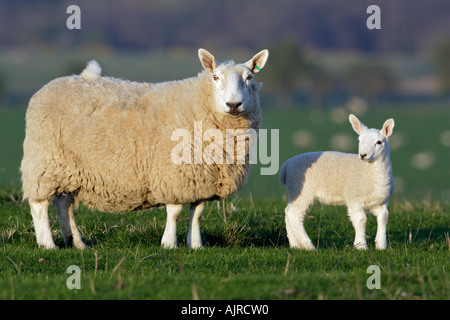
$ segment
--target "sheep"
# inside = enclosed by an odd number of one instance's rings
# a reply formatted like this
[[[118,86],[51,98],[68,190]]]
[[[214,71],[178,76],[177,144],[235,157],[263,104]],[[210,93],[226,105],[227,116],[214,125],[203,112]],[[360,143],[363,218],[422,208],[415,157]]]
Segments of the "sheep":
[[[365,210],[369,210],[377,217],[377,231],[375,241],[375,249],[386,249],[386,230],[388,219],[388,200],[394,189],[394,184],[389,150],[388,139],[392,133],[395,124],[393,119],[386,120],[381,130],[369,129],[355,116],[351,113],[349,120],[354,130],[359,136],[359,154],[350,154],[330,151],[322,152],[314,152],[301,154],[287,160],[280,170],[280,182],[286,186],[288,198],[288,203],[285,209],[285,222],[290,247],[311,250],[316,250],[304,228],[303,221],[305,216],[315,201],[328,205],[347,205],[348,215],[355,229],[354,248],[359,249],[368,249],[365,236],[366,217]]]
[[[39,90],[30,100],[26,115],[26,134],[23,145],[24,153],[20,168],[22,183],[23,199],[28,200],[39,247],[50,249],[56,248],[49,225],[48,208],[52,198],[65,245],[81,249],[86,248],[74,219],[74,203],[82,202],[90,208],[105,212],[121,212],[166,205],[167,219],[161,245],[165,248],[177,248],[176,225],[184,204],[189,203],[190,218],[187,245],[191,248],[202,248],[200,223],[205,201],[225,198],[239,190],[246,182],[251,164],[237,162],[222,164],[174,163],[171,159],[171,152],[179,141],[172,139],[173,132],[180,128],[193,135],[194,124],[201,123],[203,130],[214,129],[223,132],[227,129],[256,130],[260,127],[261,112],[259,102],[260,83],[254,82],[253,76],[265,66],[269,54],[268,50],[262,50],[245,63],[239,64],[233,61],[219,62],[207,50],[199,49],[198,55],[204,70],[195,77],[182,80],[159,83],[141,83],[101,76],[101,66],[92,60],[81,74],[55,79]],[[189,151],[201,151],[188,144]],[[245,152],[250,151],[247,143]]]

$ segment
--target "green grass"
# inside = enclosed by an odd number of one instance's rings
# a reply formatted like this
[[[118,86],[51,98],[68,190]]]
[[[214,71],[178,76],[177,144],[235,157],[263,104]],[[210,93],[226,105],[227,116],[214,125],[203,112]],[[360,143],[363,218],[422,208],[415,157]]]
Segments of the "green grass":
[[[353,229],[345,213],[346,208],[315,206],[304,224],[318,251],[311,252],[289,249],[286,236],[283,212],[285,203],[281,201],[252,201],[233,198],[218,206],[216,202],[208,204],[202,222],[202,234],[205,247],[200,250],[188,250],[185,240],[188,225],[186,209],[178,224],[178,249],[164,250],[159,246],[165,222],[165,212],[159,209],[121,214],[108,214],[90,211],[82,206],[77,211],[77,221],[84,240],[91,247],[83,252],[75,249],[45,250],[37,248],[28,206],[15,203],[10,197],[3,197],[1,201],[0,228],[1,235],[0,264],[0,299],[192,299],[194,292],[201,299],[450,299],[450,283],[448,277],[450,244],[446,238],[450,228],[450,220],[447,207],[396,202],[392,205],[388,229],[388,247],[386,251],[375,251],[373,242],[376,229],[376,219],[369,215],[367,231],[369,250],[362,252],[352,249]],[[65,271],[70,264],[81,267],[81,290],[69,290],[65,284],[69,276]],[[381,269],[381,290],[369,290],[365,284],[370,274],[365,272],[370,265],[378,265]],[[62,247],[64,243],[52,207],[50,213],[55,242]],[[231,203],[236,207],[236,211],[231,210]]]

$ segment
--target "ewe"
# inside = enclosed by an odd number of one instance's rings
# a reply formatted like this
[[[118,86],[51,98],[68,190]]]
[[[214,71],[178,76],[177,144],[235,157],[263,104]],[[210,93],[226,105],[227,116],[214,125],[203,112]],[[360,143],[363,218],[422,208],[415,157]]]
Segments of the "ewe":
[[[388,142],[388,137],[392,134],[394,126],[394,120],[390,119],[385,122],[381,130],[369,129],[353,115],[349,115],[349,120],[353,128],[359,135],[359,154],[349,154],[329,151],[307,153],[296,156],[286,161],[280,171],[280,182],[286,185],[288,196],[288,204],[285,210],[285,219],[288,239],[291,247],[313,250],[315,249],[303,226],[304,217],[314,202],[318,202],[330,205],[346,205],[348,209],[348,215],[355,229],[354,247],[358,249],[367,249],[365,234],[366,218],[365,209],[370,210],[377,218],[377,232],[375,240],[376,249],[386,249],[386,230],[388,218],[388,200],[394,189]]]
[[[73,210],[74,201],[80,201],[92,208],[107,212],[116,212],[140,209],[165,204],[167,209],[167,221],[162,241],[163,248],[177,247],[176,224],[184,203],[190,203],[190,221],[187,243],[190,248],[201,248],[200,223],[205,201],[225,198],[239,190],[246,181],[249,173],[249,164],[236,161],[229,163],[174,163],[171,158],[172,151],[179,141],[173,141],[172,136],[175,131],[181,129],[193,136],[195,124],[201,123],[202,134],[209,129],[220,130],[223,134],[227,129],[258,130],[260,121],[259,90],[261,85],[253,82],[253,75],[263,68],[268,58],[268,51],[264,50],[242,65],[229,61],[221,64],[206,50],[200,49],[198,53],[204,71],[189,79],[155,84],[133,82],[101,76],[101,69],[97,62],[91,61],[81,75],[77,75],[55,79],[41,89],[31,98],[26,115],[26,135],[23,146],[24,154],[21,166],[23,198],[29,200],[38,246],[46,248],[56,248],[51,233],[48,216],[48,206],[52,197],[66,246],[85,247],[75,222]],[[186,144],[190,155],[196,156],[204,150],[194,150],[195,144]],[[249,155],[248,142],[243,150],[234,150]],[[219,146],[226,145],[221,141],[213,141]],[[231,157],[224,150],[222,156]]]

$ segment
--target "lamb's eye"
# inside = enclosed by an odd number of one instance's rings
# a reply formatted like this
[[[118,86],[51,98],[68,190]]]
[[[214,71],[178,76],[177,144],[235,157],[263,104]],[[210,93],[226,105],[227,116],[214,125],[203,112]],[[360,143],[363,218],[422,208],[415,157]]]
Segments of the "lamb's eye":
[[[253,76],[252,74],[248,74],[246,81],[247,80],[251,80]]]
[[[381,139],[380,141],[379,139],[376,144],[381,145],[382,143]]]
[[[213,80],[217,81],[219,78],[217,75],[213,75]]]

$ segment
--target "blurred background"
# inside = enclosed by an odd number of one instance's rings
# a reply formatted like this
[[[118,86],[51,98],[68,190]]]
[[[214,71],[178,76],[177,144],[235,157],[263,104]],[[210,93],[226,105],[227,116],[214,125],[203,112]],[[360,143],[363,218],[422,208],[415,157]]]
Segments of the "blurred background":
[[[133,0],[81,1],[31,0],[12,1],[0,0],[0,192],[8,197],[20,197],[20,178],[18,170],[21,161],[25,110],[32,95],[49,81],[57,77],[79,73],[91,58],[100,62],[104,75],[139,81],[157,82],[195,76],[202,69],[197,57],[197,48],[202,47],[213,53],[218,60],[232,59],[242,63],[264,47],[270,50],[269,62],[256,79],[264,83],[261,95],[263,111],[263,128],[280,129],[279,166],[290,157],[303,152],[332,149],[349,152],[357,152],[357,138],[347,120],[349,113],[355,113],[368,127],[381,127],[385,119],[395,117],[396,125],[390,144],[396,187],[395,197],[402,200],[421,201],[430,205],[433,201],[450,202],[450,2],[446,0],[404,0],[388,1],[342,0],[221,0],[211,1],[189,0]],[[258,165],[253,168],[249,182],[238,196],[276,198],[283,197],[284,191],[276,176],[260,176]],[[367,6],[377,4],[381,10],[381,30],[369,30],[365,24],[371,14],[366,13]],[[72,3],[80,7],[81,13],[81,29],[68,30],[66,23],[71,14],[65,12]]]

